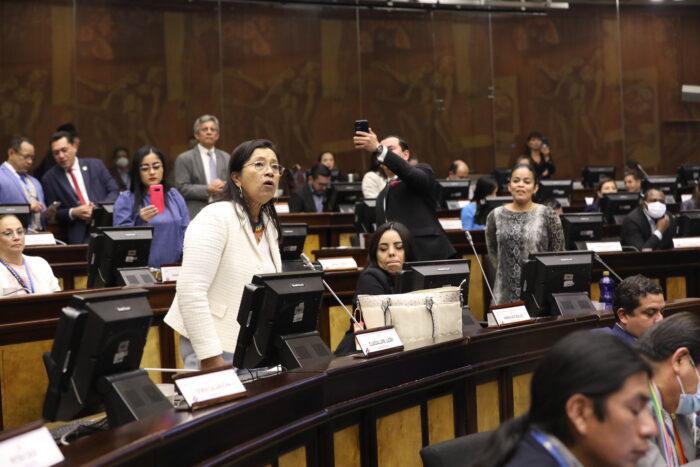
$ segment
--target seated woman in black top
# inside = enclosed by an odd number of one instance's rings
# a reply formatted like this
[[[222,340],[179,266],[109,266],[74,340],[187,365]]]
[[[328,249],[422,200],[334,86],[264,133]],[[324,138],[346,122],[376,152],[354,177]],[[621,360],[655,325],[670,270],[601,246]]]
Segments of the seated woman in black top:
[[[541,133],[537,132],[531,132],[528,136],[521,157],[526,157],[530,160],[530,164],[535,168],[540,179],[549,179],[555,172],[555,168],[549,146],[549,141],[545,139]]]
[[[615,180],[606,177],[602,177],[598,183],[596,187],[596,196],[594,202],[586,206],[584,210],[586,212],[601,212],[600,201],[605,193],[617,193],[617,188]]]
[[[353,309],[357,306],[357,295],[377,295],[393,293],[396,272],[402,269],[405,262],[413,260],[411,233],[403,224],[396,222],[387,222],[379,227],[375,232],[369,247],[368,256],[369,264],[360,275],[357,282],[355,295],[353,299]],[[351,322],[350,328],[339,344],[335,351],[337,355],[355,352],[354,334]]]

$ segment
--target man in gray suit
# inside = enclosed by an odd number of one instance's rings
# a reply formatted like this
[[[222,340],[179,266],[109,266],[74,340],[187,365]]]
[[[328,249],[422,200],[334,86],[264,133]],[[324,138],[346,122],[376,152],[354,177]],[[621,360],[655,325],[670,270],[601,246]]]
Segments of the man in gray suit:
[[[228,167],[230,155],[214,147],[220,136],[219,120],[214,115],[203,115],[196,119],[193,129],[194,135],[198,142],[193,148],[178,155],[175,161],[175,185],[186,201],[191,220],[208,203],[221,198],[226,188]]]

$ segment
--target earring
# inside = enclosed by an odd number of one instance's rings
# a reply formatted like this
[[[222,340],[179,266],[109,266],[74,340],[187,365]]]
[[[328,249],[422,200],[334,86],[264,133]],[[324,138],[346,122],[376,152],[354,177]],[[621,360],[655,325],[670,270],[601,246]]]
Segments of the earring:
[[[240,186],[238,186],[240,198],[243,199],[244,196],[243,195],[242,187]]]

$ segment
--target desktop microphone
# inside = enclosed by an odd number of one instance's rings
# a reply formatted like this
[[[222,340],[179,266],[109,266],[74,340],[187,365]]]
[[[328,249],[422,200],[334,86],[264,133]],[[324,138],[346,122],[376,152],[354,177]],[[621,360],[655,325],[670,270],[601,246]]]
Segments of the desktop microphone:
[[[339,298],[333,290],[325,280],[326,279],[321,279],[325,287],[332,295],[338,303],[343,309],[350,318],[353,323],[360,327],[361,330],[366,328],[359,322],[356,319]],[[303,253],[301,253],[300,257],[305,267],[315,271],[316,268],[309,258]]]
[[[641,165],[642,164],[637,163],[636,166],[638,170],[642,173],[646,180],[647,179],[648,181],[649,176],[646,172]]]
[[[475,248],[471,234],[467,229],[465,235],[473,251],[480,268],[483,277],[491,294],[492,298],[496,297],[493,292],[490,284],[484,270],[478,254]]]
[[[618,279],[621,283],[623,279],[608,265],[604,262],[597,252],[593,252],[593,255],[595,259],[603,265],[606,269],[607,270]]]

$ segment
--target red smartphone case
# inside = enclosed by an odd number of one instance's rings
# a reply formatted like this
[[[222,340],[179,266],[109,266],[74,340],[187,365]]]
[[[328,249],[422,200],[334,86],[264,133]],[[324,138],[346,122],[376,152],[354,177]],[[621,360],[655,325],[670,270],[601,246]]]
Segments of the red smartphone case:
[[[159,213],[163,213],[165,210],[164,198],[163,193],[163,186],[159,184],[149,186],[151,203],[153,205],[157,208]]]

